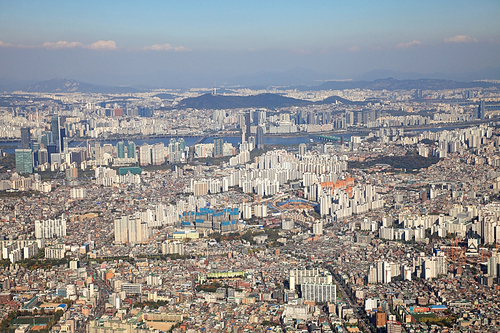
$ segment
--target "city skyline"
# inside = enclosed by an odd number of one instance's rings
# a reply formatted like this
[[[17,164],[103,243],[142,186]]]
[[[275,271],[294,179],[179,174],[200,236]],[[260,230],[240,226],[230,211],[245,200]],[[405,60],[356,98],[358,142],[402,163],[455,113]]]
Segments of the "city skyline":
[[[492,77],[475,77],[497,79],[500,55],[500,24],[497,19],[500,5],[497,1],[485,1],[479,6],[471,6],[463,2],[441,1],[437,3],[423,2],[402,5],[392,1],[374,3],[362,1],[354,4],[311,2],[306,4],[298,2],[234,3],[219,1],[208,4],[151,2],[144,6],[132,2],[81,3],[70,1],[60,5],[51,2],[31,3],[21,1],[3,5],[0,23],[3,33],[0,39],[0,55],[4,62],[0,69],[0,81],[29,81],[65,77],[92,83],[120,85],[199,86],[215,79],[222,84],[246,84],[249,76],[265,77],[268,72],[284,72],[295,70],[293,74],[306,83],[312,80],[345,79],[360,77],[364,73],[381,69],[399,72],[413,72],[424,75],[448,77],[459,74],[480,72],[491,73]]]

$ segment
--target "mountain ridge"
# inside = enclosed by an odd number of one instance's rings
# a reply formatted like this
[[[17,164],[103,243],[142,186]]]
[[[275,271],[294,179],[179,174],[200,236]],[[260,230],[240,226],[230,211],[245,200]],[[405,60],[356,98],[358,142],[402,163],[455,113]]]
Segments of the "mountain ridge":
[[[60,78],[54,78],[56,79],[47,80],[39,82],[33,85],[28,86],[25,90],[27,92],[54,93],[70,93],[74,92],[85,93],[106,93],[110,94],[129,93],[137,92],[140,90],[130,87],[103,86],[80,82],[72,79]]]

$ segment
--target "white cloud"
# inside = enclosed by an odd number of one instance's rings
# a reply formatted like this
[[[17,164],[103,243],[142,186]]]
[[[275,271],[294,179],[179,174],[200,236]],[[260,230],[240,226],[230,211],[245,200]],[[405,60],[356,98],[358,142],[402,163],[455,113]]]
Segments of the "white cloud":
[[[52,42],[46,42],[41,45],[42,47],[50,49],[60,49],[71,48],[82,47],[84,46],[82,43],[76,42],[59,41],[54,43]]]
[[[477,42],[477,39],[464,35],[456,35],[456,36],[444,39],[444,42],[447,43],[468,43]]]
[[[290,51],[293,52],[291,53],[302,55],[308,55],[313,53],[309,50],[305,49],[294,49]]]
[[[66,41],[50,42],[45,42],[40,45],[29,45],[17,44],[5,43],[0,40],[0,47],[22,48],[27,49],[39,48],[52,49],[62,49],[83,48],[95,50],[113,50],[117,49],[116,42],[109,40],[107,41],[101,40],[87,45],[80,42],[70,42]]]
[[[115,50],[119,49],[115,41],[111,40],[100,40],[90,44],[84,44],[80,42],[56,41],[58,42],[45,42],[40,45],[30,45],[16,44],[6,43],[0,40],[0,47],[9,48],[22,48],[26,49],[43,48],[51,50],[62,49],[73,49],[77,48],[93,50]],[[173,46],[169,44],[153,44],[155,45],[131,49],[128,50],[160,51],[174,51],[176,52],[189,51],[191,50],[183,46]]]
[[[2,41],[0,41],[0,47],[13,47],[14,45],[9,43],[5,43]]]
[[[151,51],[189,51],[189,49],[183,46],[179,46],[175,47],[169,44],[155,44],[151,46],[146,46],[141,48],[142,50]]]
[[[116,43],[114,41],[110,40],[106,41],[102,40],[100,40],[96,42],[85,46],[85,48],[96,50],[100,49],[101,50],[113,50],[117,49]]]
[[[421,43],[420,41],[414,40],[413,41],[405,43],[401,43],[397,45],[396,44],[396,48],[400,49],[402,48],[406,48],[410,47],[414,45],[420,45]]]

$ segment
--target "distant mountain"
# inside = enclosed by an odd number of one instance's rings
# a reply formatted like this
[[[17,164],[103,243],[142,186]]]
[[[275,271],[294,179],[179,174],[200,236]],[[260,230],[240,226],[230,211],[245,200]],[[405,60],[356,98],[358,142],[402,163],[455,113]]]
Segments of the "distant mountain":
[[[332,90],[355,89],[386,90],[394,91],[395,90],[411,90],[415,89],[432,90],[454,89],[482,87],[482,88],[495,87],[500,87],[500,84],[489,82],[465,82],[448,80],[436,79],[399,80],[392,78],[387,78],[370,81],[329,81],[314,87],[301,87],[301,90]]]
[[[383,78],[389,78],[389,77],[401,80],[414,80],[423,78],[440,79],[450,79],[443,75],[439,75],[439,72],[435,75],[425,74],[414,72],[404,72],[391,70],[381,69],[376,69],[353,77],[354,81],[372,81],[377,80]]]
[[[43,81],[30,86],[23,90],[30,92],[60,93],[70,93],[74,92],[85,93],[99,93],[110,94],[131,93],[136,92],[139,90],[129,87],[122,87],[106,86],[102,86],[79,82],[74,80],[63,78],[57,78],[51,80]]]
[[[367,101],[353,101],[342,98],[338,96],[331,96],[321,101],[315,102],[314,104],[322,105],[323,104],[331,104],[339,102],[340,103],[347,105],[365,105],[369,103],[378,102],[373,100]]]
[[[157,97],[161,99],[173,100],[174,99],[178,96],[175,95],[166,93],[160,93],[155,95],[152,97]]]
[[[390,77],[401,80],[413,80],[425,78],[426,79],[434,79],[451,80],[468,82],[476,80],[483,80],[487,79],[494,80],[500,80],[500,67],[493,68],[489,67],[482,70],[458,73],[446,73],[438,72],[428,73],[406,72],[383,69],[378,69],[357,75],[352,78],[356,81],[370,81]]]
[[[274,108],[293,106],[308,105],[313,104],[312,102],[303,100],[286,97],[280,95],[267,93],[251,96],[230,96],[206,94],[197,97],[193,97],[184,99],[179,103],[178,107],[204,109],[218,109],[241,108],[257,107]]]
[[[275,94],[266,93],[252,96],[230,96],[206,94],[196,97],[187,98],[182,100],[177,107],[185,108],[208,109],[250,108],[256,108],[260,107],[267,108],[279,108],[293,106],[318,105],[338,103],[349,105],[365,105],[370,102],[373,103],[374,101],[355,102],[338,96],[331,96],[321,101],[313,102],[305,100],[290,98]]]

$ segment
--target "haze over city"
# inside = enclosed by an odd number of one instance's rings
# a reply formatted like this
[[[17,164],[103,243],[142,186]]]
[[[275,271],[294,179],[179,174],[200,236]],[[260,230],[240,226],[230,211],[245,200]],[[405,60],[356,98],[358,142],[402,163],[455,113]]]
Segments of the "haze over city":
[[[0,83],[37,81],[63,77],[96,84],[177,87],[207,86],[216,81],[221,85],[282,85],[315,84],[318,80],[339,79],[374,79],[382,77],[411,78],[425,77],[470,80],[477,79],[500,79],[500,23],[498,19],[500,4],[497,0],[481,1],[477,6],[465,1],[423,1],[402,3],[398,1],[354,1],[350,2],[322,1],[218,1],[201,2],[191,1],[150,1],[146,3],[134,1],[38,2],[18,1],[1,3],[0,16],[0,59]]]
[[[500,327],[500,1],[224,1],[0,1],[0,314],[0,333],[258,333],[498,333]]]

